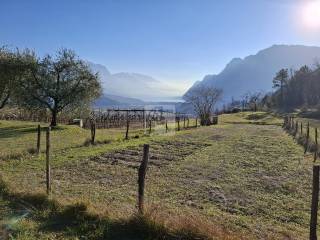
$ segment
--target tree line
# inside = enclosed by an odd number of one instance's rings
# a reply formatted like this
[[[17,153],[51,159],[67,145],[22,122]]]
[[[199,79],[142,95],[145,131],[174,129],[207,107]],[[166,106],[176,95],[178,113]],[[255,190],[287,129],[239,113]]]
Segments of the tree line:
[[[4,47],[0,48],[0,110],[7,105],[16,106],[32,110],[39,109],[48,109],[51,114],[51,126],[57,126],[57,115],[63,111],[72,111],[80,107],[89,107],[92,102],[101,95],[102,91],[101,84],[97,73],[93,73],[87,64],[77,56],[74,51],[67,49],[59,49],[54,56],[48,54],[41,58],[37,56],[35,52],[28,49],[21,50],[17,49],[14,50]]]
[[[272,108],[276,108],[284,110],[292,110],[296,108],[309,107],[316,107],[320,102],[320,65],[317,64],[315,68],[311,68],[307,66],[303,66],[298,70],[295,71],[287,69],[282,69],[278,72],[273,80],[273,87],[275,88],[275,92],[264,97],[264,104]]]
[[[315,64],[314,68],[303,66],[299,69],[295,70],[284,68],[275,73],[274,79],[271,79],[274,91],[267,93],[263,93],[262,91],[252,92],[248,92],[242,96],[237,100],[232,99],[231,103],[223,107],[223,112],[243,111],[247,111],[267,110],[274,109],[282,111],[293,111],[300,108],[316,108],[320,107],[320,64]]]

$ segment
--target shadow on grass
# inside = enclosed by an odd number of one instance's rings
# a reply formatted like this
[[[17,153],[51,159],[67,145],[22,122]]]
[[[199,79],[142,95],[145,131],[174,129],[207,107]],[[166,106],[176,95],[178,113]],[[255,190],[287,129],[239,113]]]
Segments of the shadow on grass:
[[[244,124],[259,125],[274,126],[282,126],[282,123],[273,123],[261,121],[246,121],[248,122],[240,121],[225,121],[225,123],[232,124],[240,124],[238,125]]]
[[[27,207],[31,211],[27,218],[32,221],[36,222],[36,228],[32,231],[44,233],[55,233],[67,238],[73,237],[83,239],[90,239],[97,240],[101,239],[124,240],[179,240],[194,240],[192,239],[204,240],[209,238],[189,229],[182,229],[173,231],[168,229],[164,225],[156,223],[152,218],[147,215],[134,215],[126,219],[120,220],[113,220],[106,216],[100,216],[88,212],[86,204],[80,203],[64,206],[56,201],[50,199],[44,194],[28,194],[14,193],[10,192],[4,181],[0,179],[0,196],[8,202],[10,208],[15,209],[21,209],[22,205]],[[15,236],[14,230],[11,234]]]
[[[264,113],[254,113],[250,114],[245,117],[247,120],[261,120],[269,116],[271,114],[266,112]]]
[[[36,127],[33,127],[29,125],[21,125],[21,126],[3,127],[0,130],[1,131],[0,135],[0,139],[3,138],[7,138],[18,137],[27,134],[31,133],[35,133],[37,131]]]
[[[32,133],[36,134],[37,130],[37,126],[23,125],[18,125],[20,126],[1,127],[0,130],[0,139],[10,138],[15,137],[19,137],[23,135]],[[61,131],[66,129],[66,127],[62,126],[57,126],[53,128],[52,127],[52,131]],[[41,132],[45,132],[47,128],[42,126],[41,128]]]

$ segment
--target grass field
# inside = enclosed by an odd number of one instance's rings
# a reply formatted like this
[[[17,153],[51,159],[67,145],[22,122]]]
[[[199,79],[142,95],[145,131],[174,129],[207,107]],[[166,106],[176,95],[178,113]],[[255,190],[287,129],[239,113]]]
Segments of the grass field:
[[[220,116],[219,125],[143,137],[143,132],[138,131],[140,138],[133,138],[128,141],[123,140],[123,132],[102,130],[98,134],[99,145],[91,146],[82,145],[89,136],[89,131],[72,126],[62,126],[52,132],[53,143],[52,162],[53,193],[48,201],[43,195],[45,190],[44,155],[38,157],[28,153],[28,149],[34,147],[35,131],[35,124],[29,123],[0,121],[1,175],[3,179],[1,209],[3,221],[15,239],[217,239],[306,239],[308,234],[309,213],[311,197],[312,157],[308,155],[303,155],[303,149],[281,128],[282,120],[268,113],[240,113]],[[141,159],[142,147],[146,143],[150,143],[150,163],[146,180],[146,199],[147,211],[144,217],[136,215],[137,168]]]

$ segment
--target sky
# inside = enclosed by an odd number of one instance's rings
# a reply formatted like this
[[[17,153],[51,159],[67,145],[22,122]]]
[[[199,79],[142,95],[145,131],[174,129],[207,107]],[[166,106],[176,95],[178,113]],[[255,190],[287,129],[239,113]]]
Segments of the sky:
[[[320,0],[99,0],[57,0],[53,1],[45,0],[0,0],[0,45],[34,49],[40,56],[47,53],[51,54],[61,47],[73,49],[81,58],[104,65],[113,73],[118,72],[135,72],[149,75],[169,85],[177,91],[177,95],[181,94],[196,81],[201,79],[207,74],[218,74],[233,57],[244,57],[257,52],[274,44],[299,44],[320,46]]]

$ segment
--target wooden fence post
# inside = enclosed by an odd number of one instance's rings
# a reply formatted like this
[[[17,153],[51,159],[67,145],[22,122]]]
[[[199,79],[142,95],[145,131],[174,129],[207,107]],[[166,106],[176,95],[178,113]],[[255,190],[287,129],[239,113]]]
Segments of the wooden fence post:
[[[146,173],[149,157],[149,145],[147,144],[145,144],[143,148],[143,158],[140,166],[138,172],[138,209],[140,214],[143,214],[144,208],[144,193],[145,179]]]
[[[152,120],[150,118],[149,125],[149,134],[151,134],[152,130]]]
[[[95,122],[92,121],[91,124],[91,144],[94,144],[95,142],[96,131],[96,127]]]
[[[50,133],[51,129],[52,128],[48,127],[46,133],[46,182],[47,194],[50,194],[51,192],[51,177],[50,160]]]
[[[127,119],[126,126],[126,132],[125,139],[128,140],[129,136],[129,123],[130,125],[129,120],[128,111],[127,113],[126,119],[127,117],[126,121]]]
[[[41,135],[41,128],[40,123],[37,128],[37,152],[38,156],[40,153],[40,149]]]
[[[298,121],[296,121],[295,126],[295,137],[297,135],[298,131]]]
[[[316,127],[315,129],[315,147],[314,158],[314,162],[316,162],[318,155],[318,131]]]
[[[198,118],[196,118],[195,126],[197,129],[198,125]]]
[[[301,121],[300,126],[300,134],[302,137],[303,133],[303,123]]]
[[[313,176],[312,195],[311,211],[310,226],[310,240],[316,240],[317,238],[317,214],[318,210],[319,192],[319,171],[320,167],[318,166],[313,166]]]
[[[187,118],[187,128],[189,128],[189,118]]]
[[[290,116],[289,123],[289,128],[291,131],[292,127],[292,121],[293,117]]]
[[[287,128],[288,126],[288,116],[285,116],[283,122],[283,128]]]
[[[168,131],[168,124],[167,119],[165,123],[166,131],[167,133]]]
[[[186,120],[184,116],[184,119],[183,128],[186,128],[186,124],[184,123],[186,123],[185,119]]]
[[[292,121],[292,117],[290,115],[288,125],[289,131],[291,129]]]
[[[307,152],[309,143],[309,139],[310,129],[310,125],[308,121],[307,128],[306,142],[305,147],[305,154]]]
[[[177,119],[178,127],[178,131],[180,131],[180,118]]]

